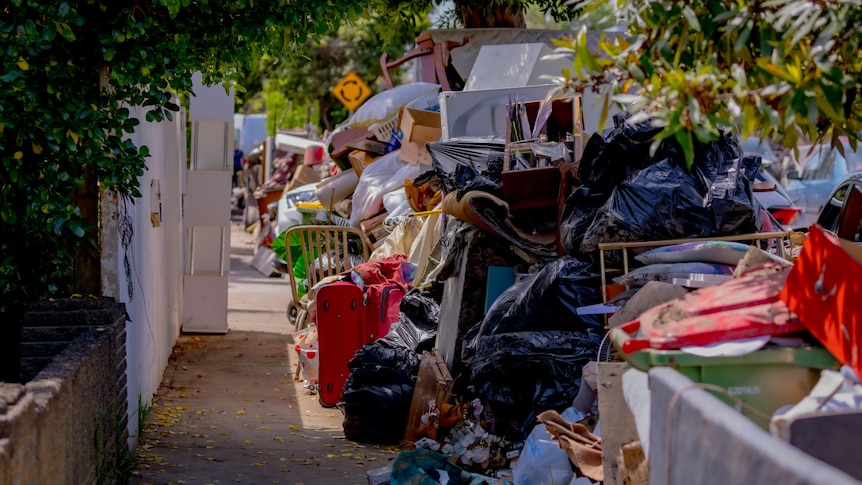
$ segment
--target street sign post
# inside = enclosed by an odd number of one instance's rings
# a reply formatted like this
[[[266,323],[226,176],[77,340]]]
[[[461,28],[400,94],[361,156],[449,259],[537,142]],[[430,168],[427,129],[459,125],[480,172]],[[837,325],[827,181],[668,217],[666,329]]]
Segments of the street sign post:
[[[362,80],[357,74],[351,71],[332,89],[333,95],[347,108],[352,111],[359,107],[371,94],[371,90]]]

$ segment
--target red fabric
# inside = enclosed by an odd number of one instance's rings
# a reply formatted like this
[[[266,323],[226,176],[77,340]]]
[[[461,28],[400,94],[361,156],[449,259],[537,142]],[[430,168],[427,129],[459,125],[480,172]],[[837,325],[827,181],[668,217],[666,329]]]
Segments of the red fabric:
[[[351,270],[361,278],[362,285],[366,288],[377,286],[383,286],[395,284],[404,288],[408,286],[408,282],[405,280],[403,272],[403,265],[408,257],[404,254],[395,254],[382,259],[359,264]]]

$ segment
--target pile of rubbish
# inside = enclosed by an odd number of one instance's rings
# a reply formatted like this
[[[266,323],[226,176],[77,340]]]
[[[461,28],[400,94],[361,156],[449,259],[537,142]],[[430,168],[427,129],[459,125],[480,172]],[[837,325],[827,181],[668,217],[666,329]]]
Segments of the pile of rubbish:
[[[297,196],[296,159],[284,185],[281,201],[270,202],[260,240],[282,273],[294,273],[312,317],[306,323],[320,337],[303,340],[296,350],[304,357],[301,377],[321,395],[321,404],[341,409],[347,439],[378,444],[400,444],[406,447],[386,476],[394,483],[453,480],[463,483],[598,483],[604,479],[603,455],[621,452],[602,447],[595,365],[615,361],[646,370],[661,363],[662,351],[679,352],[678,361],[743,356],[758,352],[812,350],[825,358],[809,365],[816,375],[839,362],[858,367],[853,353],[830,355],[836,338],[801,309],[806,299],[788,291],[798,267],[778,224],[754,197],[753,185],[762,160],[744,154],[731,132],[712,143],[695,143],[693,165],[687,165],[681,148],[670,138],[651,150],[659,130],[647,120],[632,124],[625,114],[614,115],[612,128],[591,135],[581,150],[577,142],[586,136],[575,126],[558,125],[561,111],[572,110],[572,102],[523,101],[511,94],[504,103],[505,123],[527,127],[518,135],[452,136],[439,84],[417,82],[392,88],[369,99],[325,141],[326,153],[313,170],[327,176]],[[284,266],[297,242],[285,240],[286,229],[296,225],[347,226],[360,230],[369,257],[315,285],[304,284],[306,268]],[[788,403],[767,399],[768,403],[746,403],[767,416]],[[337,319],[321,308],[336,301],[353,302]],[[335,330],[358,334],[333,345],[324,335]],[[815,379],[801,388],[799,400],[817,383]],[[364,251],[344,248],[354,256]]]

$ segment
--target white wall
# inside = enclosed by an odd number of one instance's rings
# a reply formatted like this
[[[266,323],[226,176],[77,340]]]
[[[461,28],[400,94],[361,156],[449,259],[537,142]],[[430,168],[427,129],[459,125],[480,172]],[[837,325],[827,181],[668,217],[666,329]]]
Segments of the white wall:
[[[102,293],[125,304],[131,320],[127,325],[127,375],[130,445],[137,443],[139,401],[149,405],[158,388],[174,344],[179,334],[182,309],[182,258],[183,238],[181,213],[182,191],[186,157],[185,126],[185,112],[175,114],[173,121],[146,122],[144,109],[132,109],[132,115],[142,122],[129,138],[138,146],[148,146],[151,156],[146,160],[147,170],[140,179],[141,196],[132,203],[103,193],[102,210]]]

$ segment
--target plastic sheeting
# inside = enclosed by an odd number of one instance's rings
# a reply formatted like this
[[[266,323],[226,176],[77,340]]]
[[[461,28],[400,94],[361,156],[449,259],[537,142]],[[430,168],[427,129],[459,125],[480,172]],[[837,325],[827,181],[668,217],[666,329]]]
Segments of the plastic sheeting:
[[[504,153],[504,141],[500,139],[484,138],[465,138],[426,144],[427,148],[432,158],[432,166],[439,176],[444,193],[458,192],[460,198],[465,193],[472,190],[479,190],[490,193],[498,197],[502,197],[502,176]]]
[[[354,441],[384,445],[397,443],[404,437],[419,365],[419,358],[415,352],[403,347],[391,348],[379,343],[371,343],[358,350],[348,365],[350,372],[345,384],[338,406],[344,415],[343,427],[346,439]]]

